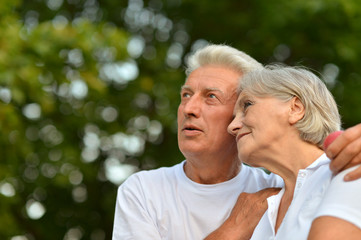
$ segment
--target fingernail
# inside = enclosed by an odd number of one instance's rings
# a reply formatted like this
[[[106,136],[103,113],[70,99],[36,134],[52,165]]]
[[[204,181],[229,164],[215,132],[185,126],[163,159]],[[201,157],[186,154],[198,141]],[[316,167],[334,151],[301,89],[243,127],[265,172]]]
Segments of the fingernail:
[[[344,177],[344,181],[350,181],[351,179],[349,175],[347,175]]]
[[[334,156],[333,156],[332,152],[328,151],[325,151],[327,157],[332,160]]]

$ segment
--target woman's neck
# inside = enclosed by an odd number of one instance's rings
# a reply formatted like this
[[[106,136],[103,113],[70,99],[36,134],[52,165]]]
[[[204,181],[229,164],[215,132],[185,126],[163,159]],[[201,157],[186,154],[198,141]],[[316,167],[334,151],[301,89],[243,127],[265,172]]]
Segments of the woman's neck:
[[[285,191],[280,202],[279,209],[278,207],[278,212],[275,226],[275,230],[276,234],[279,228],[284,218],[291,203],[293,199],[294,187],[293,185],[293,189],[289,189],[289,185],[287,188],[285,185]]]
[[[279,148],[270,154],[268,154],[269,157],[265,168],[283,178],[285,185],[285,190],[282,199],[281,199],[276,222],[275,229],[276,233],[281,224],[288,209],[293,199],[295,186],[297,179],[299,170],[307,168],[310,165],[323,154],[323,151],[315,145],[302,141],[295,144],[291,144],[286,147]]]

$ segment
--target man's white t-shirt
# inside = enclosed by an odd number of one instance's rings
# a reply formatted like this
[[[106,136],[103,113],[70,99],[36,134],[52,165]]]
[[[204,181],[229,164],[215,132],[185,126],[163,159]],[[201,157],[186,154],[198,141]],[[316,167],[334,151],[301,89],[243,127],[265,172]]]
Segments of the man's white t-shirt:
[[[312,222],[318,216],[332,215],[341,218],[354,224],[360,226],[361,222],[361,180],[357,180],[349,183],[344,182],[342,179],[345,173],[338,174],[332,181],[332,173],[329,168],[330,161],[324,153],[322,156],[305,169],[299,170],[293,198],[292,202],[276,234],[275,231],[275,226],[280,202],[284,193],[284,188],[278,194],[268,198],[268,209],[263,216],[257,226],[251,239],[254,240],[266,240],[277,239],[284,240],[289,239],[296,240],[307,239]],[[349,214],[343,210],[350,209]]]
[[[226,220],[234,206],[240,193],[245,192],[252,193],[268,187],[280,187],[284,184],[281,178],[273,174],[268,175],[263,170],[242,165],[242,169],[238,175],[232,179],[223,183],[206,185],[196,183],[189,179],[185,174],[183,169],[184,161],[172,167],[166,168],[166,167],[148,171],[142,171],[132,175],[119,187],[116,205],[113,234],[113,240],[124,240],[131,239],[142,240],[146,239],[199,240],[204,238],[219,227]]]

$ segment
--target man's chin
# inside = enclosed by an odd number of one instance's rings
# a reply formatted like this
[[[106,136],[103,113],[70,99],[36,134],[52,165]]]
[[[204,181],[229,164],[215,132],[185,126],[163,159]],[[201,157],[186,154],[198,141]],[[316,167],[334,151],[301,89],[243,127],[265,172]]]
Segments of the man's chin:
[[[180,144],[178,145],[180,150],[185,157],[190,156],[198,155],[203,153],[207,152],[207,148],[206,147],[202,147],[200,146],[195,143],[189,143],[185,144]]]

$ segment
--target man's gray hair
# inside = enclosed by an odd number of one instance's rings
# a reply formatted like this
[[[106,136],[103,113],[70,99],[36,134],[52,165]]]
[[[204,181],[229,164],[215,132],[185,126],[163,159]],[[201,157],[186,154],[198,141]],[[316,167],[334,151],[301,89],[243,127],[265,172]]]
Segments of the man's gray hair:
[[[303,118],[294,125],[299,130],[301,138],[306,141],[317,145],[321,147],[327,135],[335,131],[340,130],[341,126],[341,121],[336,102],[324,83],[314,74],[310,71],[302,67],[291,67],[279,65],[267,65],[264,69],[250,72],[243,77],[238,90],[245,91],[258,97],[267,96],[271,96],[286,101],[296,97],[301,101],[305,108],[305,114]]]
[[[187,76],[193,71],[200,67],[208,65],[215,65],[228,67],[242,74],[244,74],[257,69],[261,69],[263,67],[261,63],[258,62],[254,59],[245,53],[234,48],[226,45],[222,45],[210,44],[198,50],[187,59],[186,64],[186,74]]]

